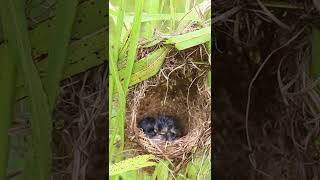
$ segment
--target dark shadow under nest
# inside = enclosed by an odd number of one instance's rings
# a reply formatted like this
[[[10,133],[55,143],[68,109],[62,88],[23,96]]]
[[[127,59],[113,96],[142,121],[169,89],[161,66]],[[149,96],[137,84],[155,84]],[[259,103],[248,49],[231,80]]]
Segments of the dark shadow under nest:
[[[311,45],[309,37],[312,25],[319,26],[319,13],[310,0],[300,4],[298,1],[283,1],[289,5],[280,7],[270,3],[263,3],[259,0],[255,1],[229,1],[219,0],[214,2],[213,15],[214,45],[214,78],[213,95],[216,102],[214,108],[215,119],[214,164],[213,174],[215,178],[222,179],[320,179],[320,155],[320,148],[316,146],[320,133],[318,114],[320,101],[320,93],[314,88],[314,81],[309,78],[309,68]]]
[[[60,90],[60,94],[54,114],[53,147],[53,167],[52,171],[54,180],[68,180],[72,179],[81,180],[92,180],[103,179],[106,177],[107,151],[107,132],[106,128],[107,106],[107,73],[107,64],[104,64],[64,80],[61,84]]]

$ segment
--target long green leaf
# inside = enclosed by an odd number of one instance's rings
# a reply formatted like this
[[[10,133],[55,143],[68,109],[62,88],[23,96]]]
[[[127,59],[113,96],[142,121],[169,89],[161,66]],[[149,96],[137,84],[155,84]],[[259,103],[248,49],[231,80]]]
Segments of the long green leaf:
[[[156,162],[149,161],[151,160],[155,160],[155,156],[153,155],[141,155],[133,158],[130,158],[117,163],[111,165],[109,171],[109,175],[111,176],[116,175],[130,171],[139,169],[145,167],[158,165],[157,164]]]
[[[171,26],[171,32],[174,32],[175,30],[175,23],[176,9],[174,6],[174,4],[173,0],[169,0],[170,2],[170,8],[171,20],[170,18]]]
[[[169,163],[170,162],[166,161],[161,160],[157,165],[155,170],[152,176],[152,179],[155,180],[153,179],[162,180],[167,180],[169,177],[169,168],[168,170]]]
[[[126,95],[127,93],[131,77],[133,66],[135,60],[138,42],[138,38],[140,33],[141,22],[141,18],[142,14],[144,0],[139,0],[137,1],[136,2],[136,14],[134,20],[133,26],[131,32],[129,40],[129,48],[127,64],[126,70],[125,72],[126,74],[124,82],[124,91]]]
[[[131,77],[129,85],[131,86],[149,78],[153,76],[158,73],[170,49],[166,47],[162,47],[153,52],[146,57],[137,61],[134,63]],[[120,80],[125,79],[125,70],[127,69],[121,69],[119,72],[120,76]]]
[[[7,173],[8,162],[9,152],[9,142],[8,129],[13,119],[14,108],[15,102],[15,95],[16,71],[14,61],[7,56],[7,48],[1,49],[5,51],[0,51],[0,53],[5,54],[4,58],[0,62],[0,87],[1,91],[0,96],[0,124],[1,122],[0,129],[0,143],[1,147],[0,152],[0,179],[6,179]]]
[[[165,43],[166,44],[173,44],[178,50],[182,50],[202,44],[206,42],[210,41],[211,37],[211,26],[203,28],[202,29],[187,33],[169,38]]]
[[[131,77],[130,81],[129,86],[132,86],[149,78],[157,74],[161,68],[164,62],[166,57],[170,50],[171,49],[167,47],[163,47],[158,49],[151,53],[146,57],[137,61],[134,63]],[[120,67],[122,67],[119,71],[120,81],[123,85],[124,82],[125,76],[125,66],[124,68],[122,64]],[[114,95],[118,93],[118,91],[113,91]]]
[[[34,152],[26,159],[33,160],[32,166],[34,165],[37,167],[31,167],[27,166],[25,167],[27,171],[31,169],[36,170],[36,174],[32,177],[31,176],[23,178],[29,180],[34,179],[45,180],[49,179],[49,172],[51,164],[51,138],[52,126],[49,111],[47,97],[45,93],[35,65],[32,60],[31,53],[30,42],[28,36],[28,31],[26,18],[25,16],[24,1],[6,0],[1,0],[1,18],[3,23],[4,35],[8,41],[8,48],[9,56],[17,66],[19,71],[23,73],[27,87],[30,99],[31,111],[31,118],[30,122],[32,131],[32,144],[31,148],[34,148]]]
[[[146,4],[147,4],[147,13],[150,14],[158,13],[159,9],[159,4],[160,4],[159,0],[148,0]],[[153,36],[153,32],[155,28],[157,22],[153,21],[149,22],[145,25],[145,37],[149,39],[151,39]]]
[[[123,142],[124,142],[124,130],[119,128],[124,126],[124,117],[123,113],[125,110],[125,94],[124,94],[122,85],[120,83],[117,66],[116,65],[118,61],[119,56],[119,52],[121,41],[121,35],[123,23],[124,16],[125,12],[124,13],[125,5],[124,0],[120,0],[120,6],[117,13],[116,27],[115,36],[112,42],[110,42],[111,46],[109,46],[110,72],[111,79],[109,89],[110,90],[109,97],[109,108],[110,112],[109,112],[112,116],[112,110],[114,109],[113,104],[113,100],[114,82],[116,83],[116,87],[120,93],[120,95],[119,100],[121,104],[119,112],[120,113],[117,117],[117,123],[113,122],[109,124],[116,125],[117,125],[116,131],[112,133],[111,139],[110,141],[109,150],[110,154],[109,155],[110,159],[112,159],[115,146],[114,147],[115,138],[119,131],[123,138]],[[113,119],[110,115],[109,122]],[[123,143],[122,143],[121,147],[123,147]]]
[[[189,11],[187,11],[189,8],[187,2],[189,1],[186,1],[185,11],[185,15],[184,16],[179,23],[177,30],[178,32],[184,30],[188,24],[192,21],[197,21],[202,23],[204,21],[205,17],[205,15],[211,12],[211,0],[206,0],[194,7]]]
[[[109,54],[110,70],[112,75],[115,81],[115,84],[119,93],[119,112],[117,115],[118,128],[120,132],[121,138],[121,145],[120,149],[122,150],[124,145],[124,119],[126,102],[125,95],[124,91],[119,78],[118,70],[115,63],[115,60],[112,53]],[[111,145],[112,147],[115,139],[115,134],[114,134],[111,140]],[[109,50],[110,52],[111,48],[109,45]],[[113,149],[114,148],[110,149],[113,150]],[[113,110],[112,108],[111,111]],[[113,153],[112,151],[112,153],[111,156]]]
[[[67,49],[70,39],[73,24],[77,5],[79,0],[58,0],[57,4],[56,17],[54,26],[55,28],[51,36],[50,43],[51,41],[51,47],[48,52],[48,74],[45,80],[45,89],[47,93],[49,105],[49,110],[52,111],[54,106],[60,84],[59,82],[62,78],[64,68],[66,60]]]

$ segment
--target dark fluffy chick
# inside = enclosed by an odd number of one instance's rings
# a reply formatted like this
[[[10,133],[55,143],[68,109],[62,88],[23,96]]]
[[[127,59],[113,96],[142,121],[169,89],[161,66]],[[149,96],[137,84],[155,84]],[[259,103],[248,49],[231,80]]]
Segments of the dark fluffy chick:
[[[155,121],[156,121],[154,118],[150,117],[146,117],[142,119],[138,124],[138,128],[141,128],[142,129],[144,133],[147,138],[151,138],[155,136],[156,134],[154,130],[155,125]]]
[[[157,135],[158,134],[163,136],[167,139],[165,140],[171,141],[175,140],[181,137],[181,131],[176,119],[170,116],[161,116],[155,121],[155,125],[154,129]]]

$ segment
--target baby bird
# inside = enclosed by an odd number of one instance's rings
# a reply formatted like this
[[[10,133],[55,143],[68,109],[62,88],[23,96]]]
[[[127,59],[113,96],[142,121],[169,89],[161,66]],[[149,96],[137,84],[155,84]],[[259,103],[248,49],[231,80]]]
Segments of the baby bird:
[[[138,124],[138,128],[141,128],[142,129],[144,133],[147,138],[151,138],[155,136],[156,136],[156,132],[154,131],[155,123],[156,120],[154,118],[150,117],[146,117],[142,119]]]
[[[155,122],[154,130],[156,134],[164,136],[167,141],[172,141],[177,139],[181,137],[182,133],[181,135],[180,127],[178,125],[177,120],[170,116],[160,116]]]
[[[166,141],[166,137],[163,135],[161,135],[159,134],[154,136],[150,139],[162,141]]]

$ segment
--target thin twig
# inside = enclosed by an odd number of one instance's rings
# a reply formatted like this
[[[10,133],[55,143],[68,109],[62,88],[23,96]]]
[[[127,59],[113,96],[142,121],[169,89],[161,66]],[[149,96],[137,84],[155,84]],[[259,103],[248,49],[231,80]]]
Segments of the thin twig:
[[[265,11],[268,16],[276,23],[281,27],[288,30],[290,29],[290,27],[282,22],[270,12],[260,0],[257,0],[257,2],[261,8],[261,9]]]
[[[250,152],[252,152],[249,154],[249,158],[251,165],[255,168],[253,169],[257,170],[257,166],[253,158],[253,150],[249,134],[249,130],[248,123],[250,106],[251,98],[251,93],[253,85],[257,78],[260,73],[267,62],[268,62],[272,55],[281,49],[285,47],[295,40],[304,30],[304,28],[302,28],[299,32],[288,41],[284,44],[278,48],[272,51],[263,62],[259,68],[250,82],[248,89],[248,93],[246,109],[245,123],[246,131],[246,135],[248,147]]]
[[[214,24],[220,21],[226,20],[227,19],[239,11],[242,7],[240,6],[236,6],[220,15],[213,18],[212,20],[212,24]]]

